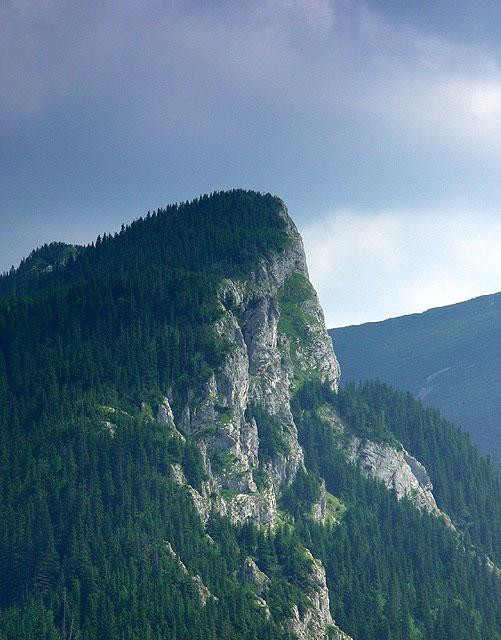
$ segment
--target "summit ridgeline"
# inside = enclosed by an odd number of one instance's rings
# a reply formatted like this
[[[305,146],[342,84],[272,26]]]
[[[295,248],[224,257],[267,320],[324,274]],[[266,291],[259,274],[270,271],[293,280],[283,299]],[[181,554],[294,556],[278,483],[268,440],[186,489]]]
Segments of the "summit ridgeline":
[[[0,503],[0,638],[28,640],[158,638],[169,640],[329,640],[416,640],[444,637],[460,640],[489,640],[499,637],[499,613],[494,595],[499,588],[499,474],[471,448],[455,450],[455,467],[441,464],[455,444],[452,431],[437,442],[435,458],[423,444],[436,427],[419,403],[404,404],[398,393],[378,383],[339,390],[340,371],[316,293],[309,280],[302,240],[282,200],[269,194],[234,189],[157,210],[86,247],[50,244],[0,279],[0,442],[2,499]],[[456,464],[464,459],[462,478],[457,479]],[[414,418],[413,439],[404,429]]]

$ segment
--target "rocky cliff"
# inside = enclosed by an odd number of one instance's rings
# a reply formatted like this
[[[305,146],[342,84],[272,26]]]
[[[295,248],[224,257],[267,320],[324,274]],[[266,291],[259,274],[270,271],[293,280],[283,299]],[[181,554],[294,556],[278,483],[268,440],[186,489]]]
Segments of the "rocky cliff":
[[[309,279],[301,238],[284,205],[281,214],[285,222],[288,245],[268,259],[262,259],[247,279],[226,279],[221,282],[218,298],[220,314],[213,327],[214,334],[222,342],[231,346],[222,366],[210,376],[201,389],[190,389],[179,420],[175,420],[168,394],[158,408],[157,418],[181,438],[190,437],[195,439],[202,455],[206,478],[200,490],[188,487],[201,519],[206,522],[213,511],[226,515],[235,523],[251,520],[261,525],[275,526],[279,516],[278,501],[282,488],[293,481],[303,458],[291,409],[291,398],[295,388],[304,378],[313,376],[337,391],[340,369],[325,327],[323,313]],[[338,632],[329,612],[329,596],[321,561],[312,558],[312,584],[309,610],[302,616],[295,604],[289,628],[301,639],[326,637],[327,629]],[[180,465],[173,465],[172,474],[179,484],[188,484]],[[258,605],[269,615],[265,592],[260,589],[256,596]],[[250,559],[246,571],[259,576],[259,570]],[[280,445],[273,447],[265,440],[273,440]]]
[[[284,205],[281,210],[287,233],[287,245],[267,259],[262,258],[250,275],[244,279],[225,279],[221,281],[218,296],[219,316],[212,328],[217,340],[230,346],[223,363],[200,388],[189,389],[186,394],[187,399],[176,421],[171,408],[173,390],[169,391],[158,409],[157,417],[180,438],[188,437],[195,440],[202,456],[206,477],[199,489],[188,487],[194,503],[203,521],[207,521],[213,511],[226,516],[236,525],[250,519],[260,525],[274,526],[280,518],[278,505],[282,489],[293,481],[304,460],[291,407],[291,400],[296,390],[307,380],[316,380],[337,392],[340,369],[325,327],[323,313],[316,294],[309,281],[304,251],[299,234]],[[422,465],[405,451],[358,438],[349,432],[332,409],[326,407],[322,415],[339,435],[339,446],[345,450],[348,459],[358,464],[363,472],[382,481],[401,498],[407,497],[419,507],[437,515],[446,517],[437,507],[426,471]],[[324,569],[320,561],[312,557],[310,608],[302,615],[294,604],[288,628],[300,639],[329,637],[348,638],[333,622],[329,609],[329,598]],[[260,587],[256,594],[256,603],[269,615],[266,599],[266,577],[250,558],[243,573],[247,580],[259,580]],[[325,523],[325,490],[322,484],[323,497],[313,508],[313,518]],[[172,473],[178,484],[188,484],[181,467],[173,464]]]
[[[315,292],[309,283],[304,251],[299,233],[283,205],[281,213],[286,224],[288,246],[268,259],[262,259],[247,279],[226,279],[221,282],[218,298],[220,315],[212,330],[220,341],[230,345],[230,350],[221,367],[213,373],[201,389],[190,390],[179,421],[175,424],[169,397],[165,398],[158,411],[158,419],[187,436],[195,437],[203,458],[207,477],[196,501],[204,520],[212,509],[229,516],[234,523],[251,519],[261,524],[275,525],[277,517],[277,498],[282,487],[293,480],[303,458],[291,409],[291,395],[298,380],[307,376],[314,376],[336,390],[340,372],[324,323],[324,317]],[[281,443],[273,450],[264,451],[263,433]]]
[[[292,606],[293,614],[289,624],[290,628],[297,637],[301,640],[306,640],[327,637],[334,640],[351,640],[350,636],[344,633],[334,622],[330,614],[329,593],[326,582],[325,570],[321,562],[313,557],[309,552],[307,552],[312,562],[312,577],[313,587],[309,596],[310,606],[302,616],[296,604]]]
[[[375,441],[366,438],[362,439],[350,431],[341,419],[330,406],[322,406],[318,411],[320,419],[327,423],[337,433],[339,440],[339,445],[345,452],[346,456],[352,463],[357,464],[363,474],[378,480],[384,484],[389,490],[394,491],[399,500],[405,498],[410,500],[416,507],[442,519],[449,528],[455,529],[448,515],[438,507],[433,492],[433,486],[426,469],[422,463],[406,451],[403,447]]]

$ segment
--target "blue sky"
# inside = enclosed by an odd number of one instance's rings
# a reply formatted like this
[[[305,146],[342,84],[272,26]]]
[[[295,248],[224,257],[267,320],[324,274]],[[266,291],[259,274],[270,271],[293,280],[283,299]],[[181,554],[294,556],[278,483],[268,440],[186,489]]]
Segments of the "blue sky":
[[[274,192],[284,198],[304,236],[313,282],[317,285],[329,326],[362,322],[420,310],[501,289],[501,40],[499,30],[501,9],[495,1],[365,2],[346,0],[255,0],[251,2],[129,1],[117,2],[66,2],[55,0],[6,0],[0,10],[0,269],[8,268],[37,245],[53,240],[86,242],[151,209],[213,190],[239,186]]]

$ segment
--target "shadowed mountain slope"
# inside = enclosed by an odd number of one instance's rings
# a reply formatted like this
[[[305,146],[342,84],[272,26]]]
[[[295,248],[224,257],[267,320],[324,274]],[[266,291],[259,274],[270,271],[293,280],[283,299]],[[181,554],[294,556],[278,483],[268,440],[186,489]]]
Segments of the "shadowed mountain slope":
[[[498,464],[501,459],[501,292],[476,298],[465,302],[388,320],[334,329],[329,331],[342,368],[342,383],[376,378],[400,389],[408,390],[425,403],[439,408],[445,417],[460,425],[468,432],[481,451],[491,456]]]

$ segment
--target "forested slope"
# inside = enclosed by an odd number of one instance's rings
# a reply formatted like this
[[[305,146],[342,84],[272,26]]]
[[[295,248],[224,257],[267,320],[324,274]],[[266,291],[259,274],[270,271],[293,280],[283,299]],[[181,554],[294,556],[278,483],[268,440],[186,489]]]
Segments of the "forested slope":
[[[336,392],[338,370],[315,295],[307,279],[300,239],[278,197],[232,190],[159,211],[58,260],[32,278],[13,271],[0,280],[0,636],[7,640],[190,638],[223,639],[348,638],[363,640],[441,638],[492,640],[500,637],[499,578],[484,559],[499,554],[499,477],[450,426],[438,435],[441,418],[382,385]],[[435,485],[438,506],[448,512],[457,529],[386,487],[349,460],[346,445],[350,437],[402,446],[425,463]]]

